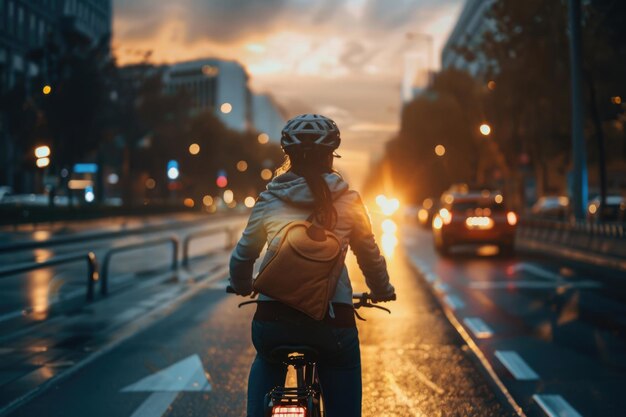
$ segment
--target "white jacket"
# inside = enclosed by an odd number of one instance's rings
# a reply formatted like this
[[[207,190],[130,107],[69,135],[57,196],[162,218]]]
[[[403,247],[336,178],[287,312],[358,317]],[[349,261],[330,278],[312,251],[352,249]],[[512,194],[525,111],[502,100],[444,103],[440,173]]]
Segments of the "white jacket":
[[[230,263],[230,280],[233,287],[240,295],[252,292],[253,266],[265,245],[269,245],[261,267],[273,254],[272,241],[280,229],[288,223],[297,220],[304,220],[313,212],[314,198],[304,178],[289,172],[273,179],[267,186],[267,190],[261,193],[253,209],[246,227],[231,256]],[[357,192],[349,189],[348,185],[336,172],[323,175],[332,193],[338,216],[333,232],[344,241],[348,241],[373,295],[383,296],[395,292],[389,281],[385,260],[381,254],[373,236],[369,216]],[[332,302],[352,304],[352,288],[345,264]],[[269,298],[261,295],[259,300],[269,300]]]

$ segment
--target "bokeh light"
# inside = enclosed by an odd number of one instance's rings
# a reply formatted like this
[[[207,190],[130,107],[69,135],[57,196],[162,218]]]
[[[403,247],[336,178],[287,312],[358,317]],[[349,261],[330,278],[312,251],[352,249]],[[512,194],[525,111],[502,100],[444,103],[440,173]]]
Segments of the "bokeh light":
[[[211,206],[213,203],[213,197],[209,195],[205,195],[202,200],[204,205],[207,206]]]
[[[233,202],[234,200],[234,194],[232,190],[228,189],[224,191],[223,195],[223,199],[224,201],[227,205]]]
[[[248,165],[246,161],[242,160],[238,161],[236,166],[237,170],[241,172],[245,172],[248,168]]]
[[[250,196],[249,196],[245,198],[244,203],[247,208],[252,208],[255,204],[256,201],[254,197]]]
[[[491,127],[486,123],[484,123],[480,125],[479,130],[482,135],[486,136],[490,135],[491,131]]]
[[[232,110],[233,107],[232,106],[230,103],[226,102],[227,103],[223,103],[220,107],[220,111],[225,114],[229,114]]]
[[[200,146],[196,143],[192,143],[189,147],[189,152],[191,155],[195,155],[199,154],[200,150]]]
[[[265,133],[260,133],[257,138],[259,143],[261,144],[265,144],[269,142],[269,136]]]
[[[45,95],[49,95],[51,93],[52,89],[50,85],[44,85],[42,89],[42,93]]]
[[[434,150],[436,155],[438,156],[442,156],[445,154],[446,150],[446,149],[443,145],[439,144],[440,145],[436,145]]]
[[[227,186],[228,185],[228,181],[226,176],[222,175],[219,175],[216,180],[216,184],[219,188],[223,188]]]
[[[150,189],[154,189],[156,186],[156,181],[152,178],[148,178],[145,182],[145,184],[146,188]]]
[[[193,208],[195,205],[195,203],[193,199],[191,198],[185,198],[183,202],[186,207]]]
[[[272,172],[271,170],[266,168],[262,170],[260,175],[263,180],[270,180],[272,177]]]
[[[49,157],[51,153],[50,147],[46,145],[36,147],[34,152],[36,157],[38,158],[42,158]]]

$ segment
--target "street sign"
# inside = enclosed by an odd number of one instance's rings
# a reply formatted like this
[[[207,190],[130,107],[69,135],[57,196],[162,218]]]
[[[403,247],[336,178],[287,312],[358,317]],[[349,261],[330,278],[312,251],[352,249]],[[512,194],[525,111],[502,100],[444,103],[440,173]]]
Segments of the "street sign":
[[[94,163],[76,163],[73,168],[73,172],[77,174],[93,174],[97,172],[98,170],[98,165]]]

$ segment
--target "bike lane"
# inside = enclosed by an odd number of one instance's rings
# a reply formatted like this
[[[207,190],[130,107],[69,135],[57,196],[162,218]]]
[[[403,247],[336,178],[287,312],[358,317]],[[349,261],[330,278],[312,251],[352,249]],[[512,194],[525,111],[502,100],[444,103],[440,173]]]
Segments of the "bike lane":
[[[244,414],[247,377],[254,353],[250,340],[250,323],[254,308],[237,309],[237,303],[243,299],[224,294],[225,281],[220,281],[202,289],[194,296],[172,308],[168,315],[96,359],[13,412],[11,416],[43,415],[52,417],[105,416],[157,417],[162,416],[240,416]],[[376,310],[362,310],[362,314],[368,321],[358,323],[361,338],[364,388],[363,416],[435,416],[439,415],[480,416],[499,416],[516,415],[503,404],[471,357],[462,340],[448,322],[433,298],[414,273],[401,251],[388,255],[390,272],[398,294],[398,302],[386,304],[392,311],[392,315]],[[356,291],[366,290],[353,258],[348,259]]]

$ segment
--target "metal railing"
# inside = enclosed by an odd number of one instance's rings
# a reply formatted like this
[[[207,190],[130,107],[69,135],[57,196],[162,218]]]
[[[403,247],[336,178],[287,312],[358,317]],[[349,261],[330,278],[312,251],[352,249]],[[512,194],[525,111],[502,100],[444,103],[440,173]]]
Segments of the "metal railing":
[[[182,221],[165,224],[150,225],[131,229],[101,232],[87,233],[79,233],[73,236],[53,238],[43,241],[35,241],[12,243],[8,245],[0,245],[0,253],[7,253],[63,245],[81,243],[88,241],[113,239],[130,236],[143,235],[151,233],[166,232],[174,229],[179,230],[183,228],[190,228],[205,224],[207,220],[206,218],[193,219],[195,220]]]
[[[518,226],[516,239],[518,246],[523,247],[549,245],[555,249],[571,249],[582,253],[589,258],[595,256],[626,260],[626,226],[622,223],[594,223],[583,221],[568,222],[555,220],[531,218],[523,218]]]
[[[189,264],[190,258],[189,253],[190,245],[191,241],[200,238],[212,236],[216,234],[222,233],[226,233],[226,244],[224,249],[229,249],[234,246],[235,232],[233,228],[225,227],[215,228],[207,230],[200,231],[189,234],[185,237],[183,241],[183,245],[182,264],[184,268],[189,269]]]
[[[173,271],[178,268],[178,253],[179,241],[177,237],[173,236],[162,238],[131,244],[121,246],[110,249],[104,256],[102,264],[101,275],[100,291],[102,295],[108,294],[108,284],[109,266],[113,256],[122,252],[125,252],[143,249],[147,246],[157,246],[165,244],[171,244],[172,250],[172,259],[170,269]]]
[[[94,287],[99,278],[98,271],[98,267],[96,257],[92,251],[85,254],[73,255],[66,255],[60,256],[41,262],[18,265],[14,267],[0,270],[0,277],[4,277],[21,273],[28,272],[44,268],[83,261],[87,261],[87,290],[86,297],[89,302],[94,299]]]

